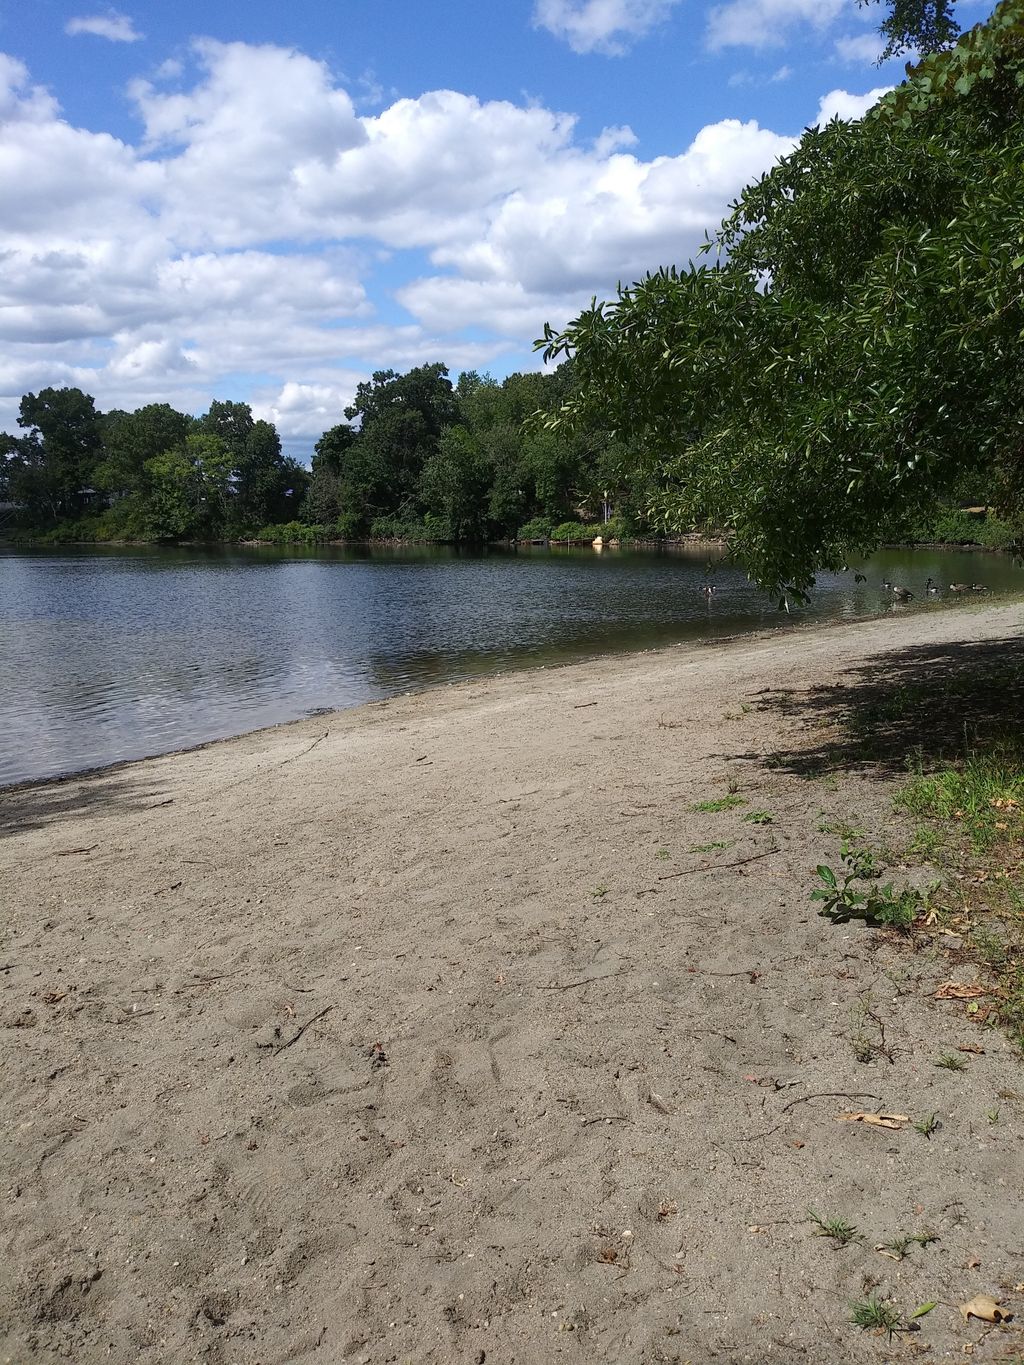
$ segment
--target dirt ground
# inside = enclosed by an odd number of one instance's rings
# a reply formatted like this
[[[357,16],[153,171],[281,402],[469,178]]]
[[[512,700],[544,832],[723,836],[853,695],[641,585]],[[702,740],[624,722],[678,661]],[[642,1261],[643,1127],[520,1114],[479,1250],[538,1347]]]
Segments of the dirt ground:
[[[876,849],[900,842],[885,765],[834,770],[823,760],[858,692],[974,644],[1020,643],[1024,611],[1016,604],[933,612],[509,675],[390,701],[76,779],[0,793],[0,1079],[3,1097],[0,1154],[0,1360],[89,1363],[465,1362],[512,1363],[1000,1361],[1024,1360],[1024,1073],[1012,1045],[933,993],[941,981],[974,979],[940,934],[892,935],[821,919],[809,898],[817,862],[838,863],[837,821],[865,828]],[[916,1331],[887,1338],[850,1325],[850,1303],[873,1293],[911,1311],[935,1301]],[[932,1136],[839,1120],[856,1109],[939,1118]],[[957,1304],[988,1293],[1019,1317],[999,1327],[961,1318]],[[859,1237],[842,1247],[817,1234],[807,1209],[855,1224]],[[939,1237],[898,1260],[875,1247],[919,1232]],[[693,805],[726,795],[731,785],[745,805],[701,813]],[[943,1052],[964,1057],[964,1071],[935,1066]],[[895,867],[886,877],[927,879],[928,870]],[[865,1027],[882,1047],[858,1061]]]

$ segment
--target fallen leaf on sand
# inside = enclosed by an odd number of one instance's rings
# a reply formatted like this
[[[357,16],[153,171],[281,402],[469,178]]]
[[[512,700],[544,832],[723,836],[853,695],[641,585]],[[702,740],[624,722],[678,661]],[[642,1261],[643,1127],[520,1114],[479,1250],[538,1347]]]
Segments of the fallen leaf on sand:
[[[973,999],[988,995],[989,991],[986,987],[978,983],[963,983],[952,981],[948,981],[939,986],[933,995],[935,999]]]
[[[657,1216],[659,1220],[664,1220],[676,1215],[678,1211],[677,1201],[673,1200],[664,1200],[659,1203],[657,1210]]]
[[[843,1113],[837,1116],[838,1121],[853,1122],[861,1122],[871,1126],[893,1130],[900,1130],[905,1123],[909,1121],[909,1116],[895,1114],[858,1111],[858,1112]]]
[[[979,1294],[967,1303],[959,1305],[959,1310],[965,1322],[972,1316],[986,1322],[999,1323],[1012,1319],[1012,1314],[1000,1306],[991,1296]]]
[[[961,1052],[977,1055],[985,1055],[985,1049],[979,1045],[975,1044],[965,1044],[963,1045],[958,1045],[957,1050]]]
[[[767,1227],[759,1225],[750,1225],[748,1228],[748,1232],[752,1234],[759,1234],[766,1233],[770,1230]]]
[[[666,1102],[662,1096],[655,1092],[649,1092],[648,1101],[657,1111],[665,1115],[671,1115],[673,1111],[670,1105]]]

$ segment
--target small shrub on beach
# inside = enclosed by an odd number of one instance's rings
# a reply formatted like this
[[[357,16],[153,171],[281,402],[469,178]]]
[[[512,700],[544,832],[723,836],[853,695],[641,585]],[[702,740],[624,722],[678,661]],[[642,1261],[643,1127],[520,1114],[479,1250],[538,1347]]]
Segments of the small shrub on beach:
[[[898,892],[891,883],[881,888],[860,889],[864,876],[847,865],[847,875],[841,878],[828,865],[819,865],[816,870],[822,885],[811,893],[811,899],[823,902],[819,913],[837,923],[844,923],[857,917],[874,926],[908,930],[922,909],[922,899],[919,893],[910,887]]]

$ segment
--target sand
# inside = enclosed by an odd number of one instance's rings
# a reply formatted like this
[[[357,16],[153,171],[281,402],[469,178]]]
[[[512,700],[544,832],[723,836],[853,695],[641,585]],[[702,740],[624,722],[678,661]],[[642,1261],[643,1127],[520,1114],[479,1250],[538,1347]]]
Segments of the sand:
[[[966,642],[1021,640],[1022,606],[1002,604],[685,647],[433,690],[79,778],[0,793],[2,1072],[0,1360],[98,1362],[516,1362],[837,1362],[1019,1358],[1018,1328],[963,1321],[955,1305],[985,1292],[1024,1315],[1024,1075],[1010,1043],[932,993],[942,980],[974,978],[935,935],[906,944],[858,923],[831,925],[809,900],[817,862],[838,860],[838,839],[818,827],[843,818],[868,830],[877,848],[906,835],[890,804],[896,776],[877,767],[833,774],[811,761],[840,723],[835,698],[913,657],[922,668]],[[907,1311],[937,1300],[915,1334],[889,1339],[851,1326],[849,1303],[874,1291]],[[940,1118],[932,1137],[838,1120],[858,1108]],[[807,1208],[855,1223],[861,1239],[841,1248],[816,1235]],[[858,1062],[856,1038],[870,1013],[882,1024],[887,1054]],[[897,1262],[875,1246],[926,1229],[940,1239]],[[733,784],[746,805],[716,813],[691,809]],[[936,1068],[936,1056],[969,1046],[963,1073]],[[896,881],[929,874],[894,866]]]

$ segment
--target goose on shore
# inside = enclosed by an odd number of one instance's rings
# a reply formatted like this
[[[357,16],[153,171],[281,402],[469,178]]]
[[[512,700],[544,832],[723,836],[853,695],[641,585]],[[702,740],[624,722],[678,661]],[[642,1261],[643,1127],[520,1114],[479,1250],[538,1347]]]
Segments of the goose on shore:
[[[967,592],[972,590],[971,585],[960,583],[951,583],[948,589],[952,592]]]
[[[914,598],[914,594],[907,588],[897,585],[892,585],[892,594],[895,600],[903,602],[908,601]]]
[[[987,586],[977,583],[971,584],[971,590],[976,593],[983,593],[988,592]]]

